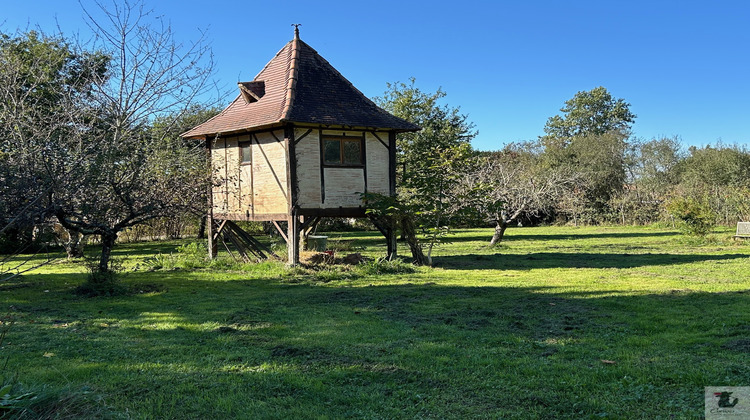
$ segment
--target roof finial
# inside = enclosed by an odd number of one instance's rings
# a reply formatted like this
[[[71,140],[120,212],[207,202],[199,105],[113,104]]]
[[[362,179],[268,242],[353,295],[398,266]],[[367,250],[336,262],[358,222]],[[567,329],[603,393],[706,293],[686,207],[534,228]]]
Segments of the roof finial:
[[[294,26],[295,27],[294,32],[294,37],[295,39],[299,39],[299,29],[298,27],[302,25],[300,24],[293,24],[290,26]]]

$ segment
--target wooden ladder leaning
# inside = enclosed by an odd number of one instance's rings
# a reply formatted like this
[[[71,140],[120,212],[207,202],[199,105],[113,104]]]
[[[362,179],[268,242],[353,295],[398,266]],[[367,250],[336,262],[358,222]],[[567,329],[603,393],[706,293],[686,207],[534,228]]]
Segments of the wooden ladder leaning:
[[[228,253],[236,260],[241,260],[245,262],[264,260],[270,258],[280,259],[273,251],[245,231],[232,221],[228,220],[223,220],[214,233],[214,240],[220,239]],[[239,256],[239,258],[231,251],[230,243]]]

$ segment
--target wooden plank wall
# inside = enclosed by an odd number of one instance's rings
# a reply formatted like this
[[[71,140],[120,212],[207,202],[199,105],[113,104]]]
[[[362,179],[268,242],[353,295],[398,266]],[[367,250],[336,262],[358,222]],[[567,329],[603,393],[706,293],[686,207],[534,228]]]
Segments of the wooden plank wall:
[[[388,143],[388,133],[383,132],[374,134],[368,132],[365,137],[366,145],[367,181],[367,186],[368,192],[389,195],[389,152],[386,146]]]
[[[283,129],[273,132],[264,132],[218,139],[213,143],[211,155],[215,182],[213,189],[214,197],[214,212],[218,214],[231,215],[233,219],[251,219],[255,216],[286,214],[288,210],[286,159],[286,151],[283,141]],[[241,151],[238,145],[243,142],[250,142],[252,160],[251,164],[241,164]]]
[[[295,145],[297,156],[297,173],[299,193],[298,198],[298,204],[301,208],[316,209],[323,208],[321,193],[320,147],[319,138],[319,130],[315,129],[308,134]],[[299,138],[308,131],[300,129],[295,129],[295,138]]]
[[[251,148],[253,160],[252,164],[253,176],[252,190],[255,214],[283,214],[288,212],[288,201],[286,159],[286,150],[284,146],[284,130],[278,130],[274,132],[263,132],[254,134]],[[246,182],[248,190],[250,187],[249,178]]]
[[[286,153],[282,129],[222,138],[213,142],[212,161],[216,182],[213,188],[214,213],[229,215],[236,219],[251,219],[265,215],[282,215],[288,212],[289,191],[287,186]],[[300,139],[295,146],[297,155],[298,207],[305,209],[321,209],[356,208],[362,205],[359,193],[366,191],[384,194],[389,194],[389,157],[387,132],[365,133],[365,161],[368,168],[353,168],[321,167],[320,152],[320,129],[295,128],[295,138]],[[239,143],[251,143],[252,164],[241,164],[241,152]],[[345,131],[348,136],[362,136],[362,131]],[[342,131],[331,132],[327,130],[322,133],[342,135]]]

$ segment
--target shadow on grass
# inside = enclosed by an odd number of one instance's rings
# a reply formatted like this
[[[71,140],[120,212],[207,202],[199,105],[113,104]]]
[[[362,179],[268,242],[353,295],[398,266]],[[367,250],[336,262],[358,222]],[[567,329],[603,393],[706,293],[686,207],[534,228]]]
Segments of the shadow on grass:
[[[605,238],[627,238],[650,237],[659,237],[678,236],[679,232],[613,232],[591,233],[542,234],[537,235],[535,234],[523,233],[534,228],[517,228],[507,230],[502,243],[518,240],[532,240],[545,241],[568,240],[590,239]],[[464,235],[450,236],[446,238],[446,242],[482,242],[489,243],[492,236],[492,232],[489,228],[486,235]]]
[[[462,287],[431,284],[388,285],[364,287],[289,285],[273,280],[204,281],[157,273],[150,275],[166,283],[167,293],[125,298],[89,300],[85,306],[49,298],[14,304],[23,338],[13,358],[39,360],[44,352],[55,352],[55,369],[69,377],[82,379],[134,402],[130,410],[156,409],[154,417],[203,417],[212,415],[212,401],[222,400],[222,411],[276,417],[296,414],[296,407],[334,417],[451,418],[490,417],[506,418],[526,409],[540,414],[534,418],[587,418],[603,412],[626,418],[647,409],[649,418],[676,413],[683,417],[702,404],[701,388],[712,381],[744,382],[750,373],[744,362],[748,293],[710,294],[676,290],[660,295],[618,296],[616,291],[565,292],[545,287]],[[594,399],[580,398],[578,387],[598,396]],[[600,360],[615,360],[616,365],[603,364]],[[622,377],[639,378],[629,382]]]
[[[522,270],[560,268],[630,268],[646,266],[653,266],[683,264],[708,261],[732,260],[742,258],[748,258],[748,254],[650,254],[627,254],[585,253],[581,252],[571,253],[541,252],[543,253],[517,254],[496,254],[492,255],[470,254],[455,256],[435,257],[435,265],[438,267],[461,270],[478,270],[485,269],[504,270]]]

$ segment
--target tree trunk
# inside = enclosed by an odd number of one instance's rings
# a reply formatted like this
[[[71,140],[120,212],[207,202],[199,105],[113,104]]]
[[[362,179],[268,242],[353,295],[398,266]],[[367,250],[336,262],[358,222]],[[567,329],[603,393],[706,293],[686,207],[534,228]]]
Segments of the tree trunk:
[[[496,224],[495,231],[492,238],[490,242],[490,246],[493,246],[502,241],[505,232],[508,226],[509,221],[502,218],[496,220]]]
[[[414,223],[410,218],[404,217],[402,220],[402,232],[410,248],[415,264],[420,265],[429,265],[430,262],[424,254],[420,243],[417,238]]]
[[[201,217],[200,222],[198,234],[198,239],[206,239],[206,226],[208,217],[209,216],[205,215]]]
[[[110,271],[110,261],[111,253],[116,241],[117,236],[116,232],[107,231],[106,233],[101,234],[101,243],[102,247],[98,270],[100,273],[104,273]]]
[[[497,216],[495,219],[496,225],[494,233],[489,246],[493,246],[497,243],[502,241],[505,232],[510,223],[514,223],[526,208],[527,203],[523,203],[511,216],[506,211],[502,210],[498,218]]]
[[[397,257],[397,246],[396,223],[393,217],[369,215],[369,218],[373,224],[384,236],[386,240],[387,248],[386,260],[391,261],[395,260]]]
[[[87,236],[73,230],[65,229],[67,233],[67,239],[63,245],[65,249],[68,259],[78,259],[84,257],[84,247],[86,242]]]

